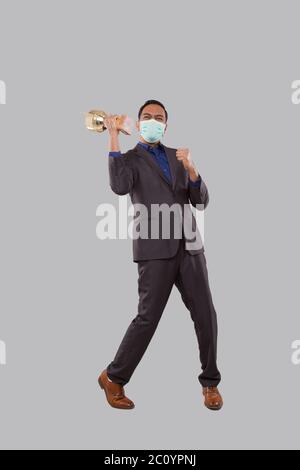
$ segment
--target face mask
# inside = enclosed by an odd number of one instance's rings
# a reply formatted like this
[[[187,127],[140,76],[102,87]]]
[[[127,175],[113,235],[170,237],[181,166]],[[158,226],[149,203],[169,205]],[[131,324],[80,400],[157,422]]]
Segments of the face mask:
[[[166,124],[158,121],[154,119],[152,119],[148,120],[140,121],[140,134],[146,142],[150,143],[154,143],[160,140],[164,133],[166,126]]]

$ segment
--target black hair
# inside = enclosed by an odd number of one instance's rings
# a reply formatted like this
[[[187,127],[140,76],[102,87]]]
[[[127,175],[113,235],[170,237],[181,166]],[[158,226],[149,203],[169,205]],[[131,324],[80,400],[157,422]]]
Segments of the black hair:
[[[164,105],[160,102],[156,100],[152,99],[151,100],[147,100],[142,106],[139,111],[138,116],[138,118],[139,120],[145,107],[152,104],[158,105],[162,107],[165,113],[166,117],[166,122],[168,119],[168,113]]]

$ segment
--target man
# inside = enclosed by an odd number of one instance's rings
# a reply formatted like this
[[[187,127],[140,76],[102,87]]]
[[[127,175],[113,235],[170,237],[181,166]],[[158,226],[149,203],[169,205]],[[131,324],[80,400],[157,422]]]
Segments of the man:
[[[205,209],[209,199],[207,187],[196,168],[188,149],[173,149],[162,144],[161,140],[167,128],[168,114],[163,104],[156,100],[149,100],[140,109],[136,126],[140,136],[138,144],[124,154],[121,153],[115,117],[110,115],[104,121],[109,132],[110,144],[109,163],[110,185],[113,191],[119,195],[129,194],[134,206],[142,205],[150,210],[152,206],[165,204],[168,208],[175,204],[181,208],[188,207],[190,211],[185,211],[183,218],[174,215],[174,220],[181,223],[181,237],[176,237],[173,230],[169,238],[162,237],[159,231],[159,237],[140,237],[133,240],[133,257],[138,266],[139,278],[138,282],[139,298],[138,313],[129,326],[114,359],[101,374],[99,378],[99,385],[105,392],[108,403],[115,408],[132,409],[135,405],[125,394],[124,385],[128,383],[134,371],[144,354],[158,325],[174,284],[178,289],[193,321],[199,347],[202,373],[197,377],[203,389],[206,407],[212,410],[220,410],[224,404],[217,387],[221,379],[217,364],[217,318],[210,291],[204,247],[200,244],[189,244],[186,227],[189,219],[198,235],[194,217],[190,208],[190,204],[199,209]],[[142,217],[141,221],[155,223],[157,219],[153,214]]]

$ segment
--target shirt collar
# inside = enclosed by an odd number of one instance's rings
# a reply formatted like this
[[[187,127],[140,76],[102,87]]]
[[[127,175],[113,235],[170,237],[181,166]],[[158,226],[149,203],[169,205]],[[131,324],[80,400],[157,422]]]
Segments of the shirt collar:
[[[160,142],[154,147],[146,143],[140,141],[139,140],[138,145],[144,146],[143,147],[148,150],[152,150],[152,151],[157,149],[161,149],[162,148],[162,144]]]

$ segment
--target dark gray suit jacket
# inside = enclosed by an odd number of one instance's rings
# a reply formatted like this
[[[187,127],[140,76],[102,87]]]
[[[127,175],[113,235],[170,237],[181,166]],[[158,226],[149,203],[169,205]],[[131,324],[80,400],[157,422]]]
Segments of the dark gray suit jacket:
[[[169,238],[163,238],[161,230],[158,238],[141,238],[133,239],[133,258],[135,262],[142,260],[169,258],[175,255],[179,247],[180,240],[174,226],[175,222],[182,225],[181,236],[185,238],[186,249],[193,255],[205,250],[197,226],[196,221],[189,204],[200,210],[205,209],[210,199],[206,185],[202,179],[200,189],[190,186],[188,174],[183,165],[176,157],[176,149],[163,146],[167,156],[172,177],[172,185],[160,167],[149,152],[139,145],[118,157],[109,157],[110,188],[118,195],[130,194],[131,200],[135,208],[134,220],[137,222],[136,227],[141,221],[144,215],[136,209],[140,203],[148,208],[149,235],[151,236],[151,225],[158,216],[150,212],[153,204],[158,205],[165,204],[169,207],[176,205],[182,209],[181,214],[176,212],[171,218],[171,232]],[[197,240],[197,244],[187,244],[187,242]],[[191,227],[192,232],[185,227]]]

